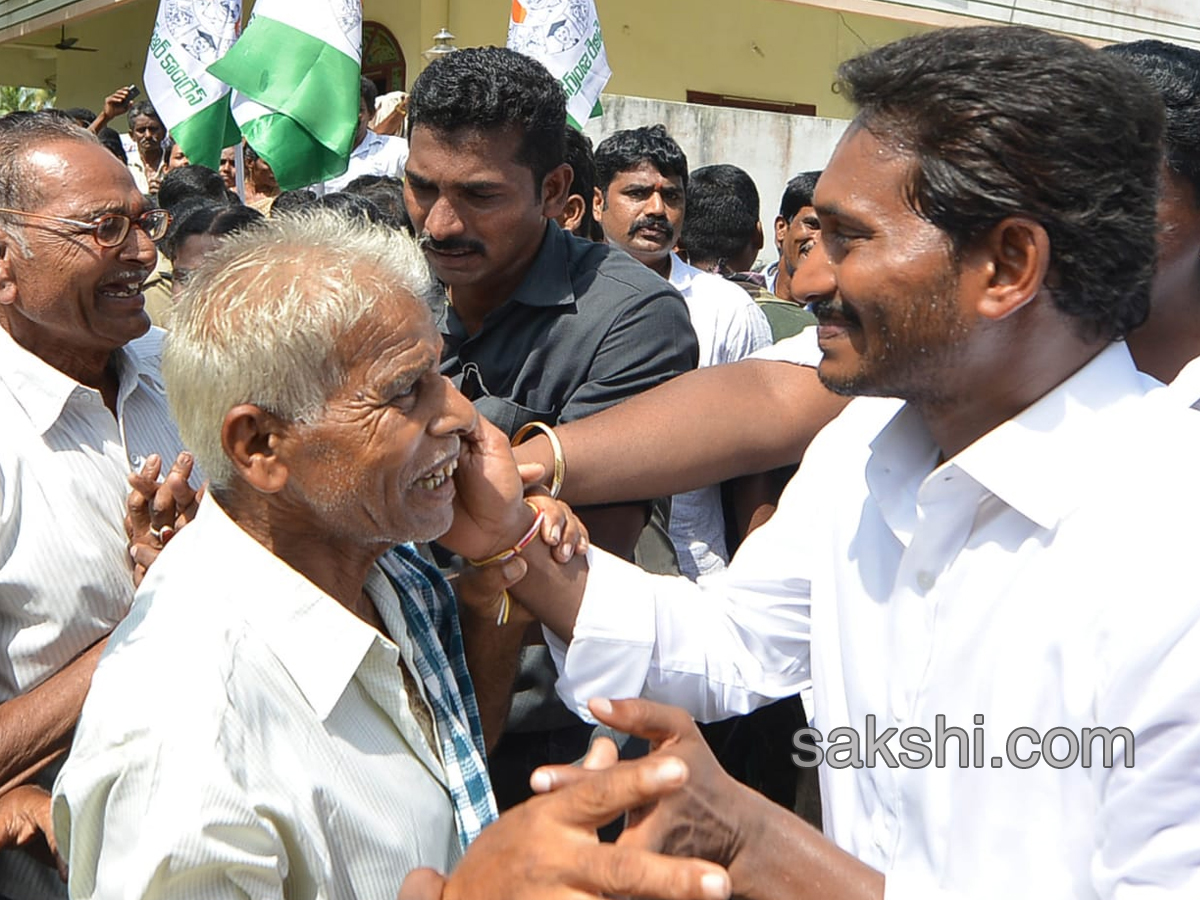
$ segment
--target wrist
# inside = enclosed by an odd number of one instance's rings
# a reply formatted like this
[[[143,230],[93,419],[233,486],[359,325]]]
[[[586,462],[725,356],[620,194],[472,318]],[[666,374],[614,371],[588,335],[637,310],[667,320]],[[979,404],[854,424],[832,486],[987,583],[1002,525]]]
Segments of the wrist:
[[[468,560],[472,565],[481,566],[501,562],[518,554],[536,537],[536,525],[540,523],[542,513],[531,504],[523,500],[514,506],[502,525],[496,530],[496,539],[487,554]]]

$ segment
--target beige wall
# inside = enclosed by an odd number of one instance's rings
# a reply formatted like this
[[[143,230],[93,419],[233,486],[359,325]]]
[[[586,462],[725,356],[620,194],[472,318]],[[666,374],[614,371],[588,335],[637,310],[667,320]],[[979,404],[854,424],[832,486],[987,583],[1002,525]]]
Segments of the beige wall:
[[[848,116],[848,105],[830,90],[837,62],[860,51],[927,27],[810,7],[784,0],[658,0],[597,0],[613,77],[608,92],[666,100],[685,101],[687,89],[817,105],[819,116]],[[105,95],[123,83],[139,82],[156,6],[155,0],[135,0],[70,24],[67,31],[84,45],[100,48],[98,53],[59,52],[53,61],[33,60],[31,52],[0,48],[0,84],[42,84],[46,77],[57,78],[60,105],[98,106]],[[430,46],[433,34],[444,24],[455,34],[458,46],[505,42],[509,5],[495,0],[364,0],[364,16],[388,25],[404,48],[410,84],[425,64],[419,53]],[[58,38],[57,27],[22,38],[21,43],[53,44]]]

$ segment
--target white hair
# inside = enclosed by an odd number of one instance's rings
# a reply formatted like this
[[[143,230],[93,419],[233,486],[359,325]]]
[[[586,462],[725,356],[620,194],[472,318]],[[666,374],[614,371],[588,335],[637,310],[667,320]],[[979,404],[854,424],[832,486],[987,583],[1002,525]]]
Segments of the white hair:
[[[416,299],[427,316],[437,292],[422,252],[407,234],[363,222],[354,222],[335,212],[317,210],[269,220],[225,237],[198,267],[175,303],[163,358],[163,372],[168,399],[182,438],[217,491],[231,484],[236,474],[222,447],[222,426],[229,410],[240,404],[253,404],[287,421],[311,423],[319,419],[327,400],[346,381],[345,355],[337,346],[351,329],[370,316],[379,299],[405,292]]]

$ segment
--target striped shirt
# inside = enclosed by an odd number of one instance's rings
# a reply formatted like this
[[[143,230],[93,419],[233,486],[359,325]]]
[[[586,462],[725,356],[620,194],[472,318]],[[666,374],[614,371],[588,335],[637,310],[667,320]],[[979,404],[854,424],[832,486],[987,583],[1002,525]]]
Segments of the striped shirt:
[[[80,384],[24,349],[0,328],[0,419],[5,434],[0,442],[0,646],[7,648],[6,665],[0,665],[0,701],[7,700],[46,679],[119,623],[133,599],[131,567],[123,524],[130,472],[158,452],[168,467],[183,448],[164,397],[158,366],[163,331],[157,329],[113,354],[120,382],[116,418],[105,406],[99,391]]]
[[[431,632],[458,634],[454,611],[425,603],[447,599],[440,581],[423,597],[396,587],[423,581],[409,555],[387,555],[365,584],[391,638],[368,625],[251,538],[209,496],[192,524],[173,540],[150,571],[126,620],[115,631],[97,669],[70,756],[55,786],[54,821],[60,850],[69,863],[71,896],[102,898],[393,898],[406,873],[418,865],[448,870],[462,854],[457,818],[484,824],[490,817],[472,805],[481,787],[461,785],[461,766],[449,764],[445,748],[462,740],[472,767],[482,771],[474,697],[434,671],[466,671],[460,653],[447,655],[425,643]],[[431,746],[411,708],[415,702],[433,711],[435,738]],[[468,716],[460,735],[448,726],[438,707]],[[418,638],[405,622],[412,612],[432,627]],[[409,697],[401,666],[422,695]],[[481,790],[486,809],[491,792],[484,780]]]
[[[37,685],[107,633],[123,618],[134,596],[124,523],[128,473],[155,452],[170,464],[183,449],[163,394],[158,364],[163,332],[157,329],[113,354],[119,382],[116,418],[105,406],[99,391],[82,385],[18,345],[4,329],[0,329],[0,556],[0,676],[0,703]],[[17,851],[0,851],[0,895],[26,900],[66,895],[56,871]]]

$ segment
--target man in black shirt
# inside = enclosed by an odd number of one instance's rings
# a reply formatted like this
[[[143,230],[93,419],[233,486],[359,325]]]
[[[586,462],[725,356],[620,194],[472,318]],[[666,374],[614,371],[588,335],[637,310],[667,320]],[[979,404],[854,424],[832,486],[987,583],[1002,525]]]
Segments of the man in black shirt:
[[[565,159],[565,100],[559,85],[540,63],[511,50],[487,47],[465,49],[432,64],[415,82],[409,100],[410,150],[404,199],[435,275],[447,286],[447,303],[437,316],[445,345],[442,369],[485,415],[510,435],[532,420],[553,425],[587,416],[695,367],[699,353],[683,299],[670,285],[624,253],[565,234],[552,220],[563,210],[573,175]],[[537,763],[569,761],[584,752],[590,730],[553,698],[553,670],[543,647],[526,649],[508,734],[493,754],[493,778],[502,805],[526,794],[528,773]],[[595,543],[629,558],[647,517],[647,505],[634,502],[580,511]]]

